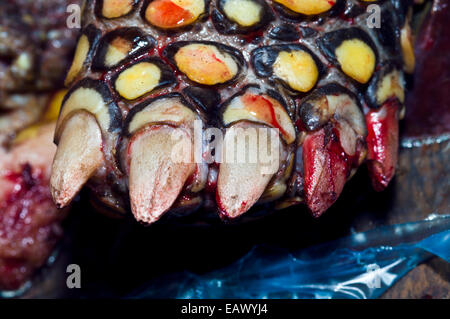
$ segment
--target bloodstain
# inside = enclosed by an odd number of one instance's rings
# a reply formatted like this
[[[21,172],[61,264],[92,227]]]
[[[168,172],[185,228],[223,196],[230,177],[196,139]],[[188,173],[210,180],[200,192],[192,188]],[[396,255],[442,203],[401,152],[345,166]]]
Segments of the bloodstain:
[[[244,40],[248,43],[252,43],[256,42],[264,36],[264,32],[263,30],[260,30],[252,32],[247,35],[243,36]]]
[[[386,188],[395,173],[395,168],[398,156],[399,136],[399,120],[398,116],[399,108],[399,102],[395,99],[390,99],[382,105],[381,109],[375,110],[371,110],[366,116],[366,122],[368,131],[368,135],[366,139],[368,148],[367,162],[373,187],[377,191],[381,191]]]
[[[0,289],[12,290],[17,289],[31,276],[34,270],[42,266],[46,261],[57,241],[63,235],[59,223],[64,214],[58,211],[52,201],[48,185],[48,181],[43,175],[41,170],[32,168],[30,164],[25,164],[19,170],[9,172],[2,176],[3,182],[12,184],[11,191],[0,204],[0,251]]]
[[[318,217],[330,207],[337,199],[341,193],[348,177],[352,169],[358,166],[358,162],[361,150],[358,144],[354,155],[351,156],[346,153],[342,147],[338,130],[330,125],[323,128],[316,132],[308,134],[302,146],[302,152],[304,167],[304,189],[306,202],[314,217]]]
[[[287,132],[282,128],[277,119],[273,103],[268,99],[263,96],[259,95],[246,94],[242,97],[242,101],[246,109],[255,114],[255,116],[267,122],[272,126],[280,131],[283,136],[288,136]]]
[[[193,15],[187,10],[181,7],[175,3],[169,0],[157,0],[152,2],[146,12],[146,17],[151,23],[163,28],[170,28],[183,26],[193,20]],[[153,14],[149,14],[150,8]]]
[[[229,218],[229,215],[226,211],[225,207],[224,207],[222,202],[219,196],[218,192],[216,192],[216,201],[219,213],[220,216],[223,217]]]

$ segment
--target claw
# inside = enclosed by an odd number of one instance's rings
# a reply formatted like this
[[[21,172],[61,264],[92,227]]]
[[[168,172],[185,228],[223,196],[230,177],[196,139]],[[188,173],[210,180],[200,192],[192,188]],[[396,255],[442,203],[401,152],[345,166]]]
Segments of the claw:
[[[303,146],[304,178],[304,187],[306,203],[315,217],[319,217],[324,212],[335,202],[341,193],[350,172],[349,159],[344,151],[336,131],[325,128],[306,136]]]
[[[188,179],[195,171],[196,166],[193,160],[193,148],[191,135],[188,130],[175,128],[167,125],[152,125],[135,134],[130,141],[128,151],[129,173],[129,188],[132,211],[136,219],[147,223],[151,223],[159,219],[163,214],[169,210],[179,195]],[[174,158],[174,150],[179,146],[183,147],[183,159],[179,158]],[[178,140],[171,137],[175,130],[177,130]]]
[[[222,114],[222,120],[226,130],[222,152],[224,158],[219,170],[216,199],[220,212],[229,218],[235,218],[247,212],[262,196],[275,173],[279,171],[281,164],[286,157],[284,146],[293,143],[295,139],[295,129],[280,97],[274,95],[270,95],[258,86],[249,87],[243,92],[233,97],[228,101],[224,103],[224,110]],[[287,189],[280,186],[278,196],[282,196]]]
[[[368,131],[367,141],[368,151],[367,163],[373,187],[377,191],[381,191],[385,189],[395,174],[395,166],[397,162],[399,142],[399,112],[400,106],[397,100],[391,99],[384,103],[379,109],[370,111],[366,115],[366,120]]]
[[[363,115],[357,104],[355,97],[343,88],[337,85],[332,84],[319,89],[308,99],[302,103],[300,113],[303,126],[306,131],[306,135],[302,147],[302,154],[304,174],[304,190],[306,203],[314,216],[318,217],[334,203],[340,195],[347,180],[351,175],[352,171],[360,165],[365,155],[365,147],[363,142],[366,135],[366,129]]]
[[[87,181],[103,163],[104,159],[102,149],[102,136],[100,128],[94,116],[84,111],[79,111],[66,121],[59,140],[59,143],[52,167],[52,174],[50,182],[52,196],[57,206],[61,208],[67,206]]]
[[[264,147],[261,137],[257,129],[261,125],[245,122],[241,122],[233,125],[231,129],[227,129],[224,140],[223,153],[226,157],[220,165],[217,186],[216,200],[221,213],[229,218],[235,218],[247,212],[260,198],[274,174],[279,170],[279,160],[264,164],[259,156],[261,153],[261,147]],[[270,145],[271,149],[270,154],[273,155],[280,143],[275,143],[280,140],[277,133],[275,136],[271,136]],[[254,140],[247,143],[245,141],[247,135],[251,136],[254,132],[258,141]],[[229,160],[230,147],[234,148],[231,153],[235,154],[233,160]],[[255,151],[259,157],[253,161],[251,159]],[[258,144],[257,149],[251,147]],[[238,160],[245,157],[245,161]],[[236,129],[240,129],[240,131],[233,131]]]

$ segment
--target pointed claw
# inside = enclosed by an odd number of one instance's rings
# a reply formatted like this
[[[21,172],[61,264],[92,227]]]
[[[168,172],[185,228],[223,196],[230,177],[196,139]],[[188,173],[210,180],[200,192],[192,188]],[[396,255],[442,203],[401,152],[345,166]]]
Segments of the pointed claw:
[[[53,163],[50,183],[52,196],[57,206],[64,207],[69,204],[82,187],[102,164],[104,159],[102,149],[102,136],[100,128],[94,116],[84,111],[75,114],[70,118],[66,122],[59,140],[59,144],[57,150]]]
[[[315,217],[319,217],[324,212],[337,200],[343,189],[350,170],[348,163],[348,158],[334,132],[329,132],[324,128],[307,136],[303,145],[303,156],[305,180],[304,185],[306,203]]]
[[[301,104],[300,115],[302,120],[300,128],[305,130],[306,136],[302,146],[304,177],[304,190],[306,203],[315,217],[319,216],[335,202],[341,193],[346,181],[354,170],[363,162],[366,152],[366,148],[364,142],[367,130],[365,125],[364,116],[357,102],[357,98],[345,88],[336,84],[329,84],[318,89]]]
[[[151,223],[159,219],[163,214],[169,210],[182,190],[189,177],[194,173],[196,166],[193,160],[192,141],[190,133],[186,130],[182,129],[178,129],[165,125],[154,125],[136,133],[132,138],[129,144],[128,154],[129,166],[129,188],[132,211],[136,219],[147,223]],[[182,146],[183,158],[175,158],[174,153],[181,154],[176,152],[176,148]],[[172,135],[176,130],[178,139],[174,139]]]
[[[239,139],[245,139],[246,134],[253,130],[256,132],[257,125],[242,122],[231,127],[234,129],[242,129],[242,131],[232,131],[228,129],[225,135],[223,151],[224,161],[220,165],[217,187],[217,192],[216,197],[218,206],[222,214],[230,218],[235,218],[243,214],[251,208],[260,198],[274,174],[279,168],[279,157],[274,157],[271,161],[266,163],[262,162],[260,157],[262,144],[261,141],[261,135],[257,133],[257,141],[246,143],[240,147]],[[279,151],[279,138],[278,133],[274,136],[270,136],[270,151],[271,157]],[[235,158],[232,161],[227,155],[230,147],[236,146]],[[255,161],[251,161],[252,152],[256,152],[257,157]],[[248,160],[240,161],[239,158],[246,158],[244,154],[248,154]],[[233,139],[238,142],[232,143]],[[259,145],[256,147],[250,147],[254,145]],[[275,138],[277,139],[274,143]]]
[[[380,109],[371,111],[366,116],[366,121],[368,129],[367,143],[368,147],[368,161],[367,163],[373,187],[377,191],[381,191],[385,189],[395,174],[395,168],[398,156],[399,138],[399,103],[395,100],[389,100],[382,105]]]

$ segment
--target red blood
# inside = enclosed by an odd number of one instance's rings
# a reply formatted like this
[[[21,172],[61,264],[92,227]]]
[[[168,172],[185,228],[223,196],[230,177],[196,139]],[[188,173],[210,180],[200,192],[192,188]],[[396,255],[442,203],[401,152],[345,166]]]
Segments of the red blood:
[[[227,213],[219,196],[218,192],[216,192],[216,201],[220,216],[225,217],[229,217],[228,213]]]
[[[216,192],[216,201],[219,212],[219,216],[223,219],[230,219],[230,216],[224,207],[222,202],[218,194],[218,192]],[[244,201],[241,203],[240,210],[244,211],[246,206],[247,206],[247,202],[245,201]]]
[[[217,57],[214,53],[211,55],[213,59],[221,64],[225,65],[225,63],[221,60],[218,58]]]
[[[150,21],[157,26],[164,28],[169,28],[173,27],[182,26],[188,22],[193,19],[192,14],[188,11],[169,0],[156,0],[151,3],[150,6],[155,9],[155,14],[148,18]]]
[[[0,204],[0,289],[12,290],[17,289],[30,277],[34,270],[44,264],[62,233],[58,223],[64,215],[57,210],[52,201],[47,181],[41,171],[25,164],[20,171],[10,172],[2,177],[4,181],[0,182],[13,184],[12,191]]]
[[[251,32],[250,34],[243,36],[246,42],[251,43],[254,41],[255,41],[255,39],[263,37],[264,33],[262,30],[257,30],[259,31]]]
[[[205,191],[209,193],[214,193],[216,191],[217,187],[217,182],[216,180],[214,181],[208,181],[205,188]]]
[[[314,217],[318,217],[330,207],[337,199],[341,193],[352,168],[357,165],[357,160],[359,156],[358,150],[354,156],[350,156],[345,153],[340,143],[339,134],[337,130],[326,127],[316,132],[308,134],[303,144],[304,182],[304,187],[306,203],[311,211]]]
[[[307,130],[306,129],[302,120],[300,119],[298,119],[295,124],[296,124],[296,126],[299,132],[303,132]]]
[[[275,112],[273,104],[270,100],[260,95],[245,94],[242,98],[242,101],[247,109],[256,113],[271,124],[273,127],[278,129],[282,135],[287,135],[286,130],[285,132],[279,123],[278,123]]]
[[[377,191],[381,191],[386,188],[393,177],[395,173],[395,166],[397,162],[399,142],[399,125],[398,121],[399,105],[397,100],[388,100],[379,110],[371,110],[366,116],[366,122],[368,130],[368,135],[366,139],[368,147],[368,151],[367,162],[372,182],[373,188]]]

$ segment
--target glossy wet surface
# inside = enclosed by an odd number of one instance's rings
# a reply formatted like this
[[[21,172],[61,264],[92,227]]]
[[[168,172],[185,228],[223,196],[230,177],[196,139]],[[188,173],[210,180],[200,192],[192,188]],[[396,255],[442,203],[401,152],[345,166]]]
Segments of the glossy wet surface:
[[[338,202],[319,219],[315,219],[301,206],[274,213],[263,219],[247,223],[227,225],[220,223],[210,226],[203,225],[177,226],[160,223],[147,228],[136,223],[131,217],[126,220],[109,219],[94,212],[87,202],[87,194],[82,194],[82,200],[76,203],[69,219],[66,223],[67,235],[61,247],[61,254],[53,268],[44,270],[42,275],[36,278],[38,284],[28,292],[26,296],[54,297],[83,296],[105,297],[126,295],[147,281],[162,274],[186,270],[200,273],[227,265],[245,254],[256,244],[265,244],[293,250],[347,235],[354,231],[363,231],[379,226],[423,219],[433,213],[447,214],[450,206],[450,188],[448,184],[450,152],[450,141],[442,135],[449,132],[449,104],[447,96],[448,76],[442,74],[450,69],[442,66],[450,64],[450,59],[443,49],[449,46],[449,32],[444,23],[439,34],[444,38],[435,39],[438,50],[423,50],[421,41],[417,49],[418,74],[427,74],[415,79],[414,87],[420,86],[407,99],[416,99],[408,105],[407,119],[401,132],[404,138],[399,160],[399,170],[391,185],[382,193],[376,193],[371,188],[366,170],[362,168],[348,184]],[[399,285],[386,294],[391,297],[448,297],[450,270],[446,264],[434,259],[430,264],[421,265],[399,282]],[[82,272],[82,290],[68,290],[65,285],[66,275],[65,270],[69,263],[80,264]],[[436,133],[438,138],[411,140],[404,137],[425,136]],[[432,61],[429,55],[430,51],[437,54]],[[436,58],[440,65],[432,66]],[[435,80],[425,80],[426,75]],[[439,15],[437,19],[449,19]],[[446,16],[450,14],[447,7]]]

